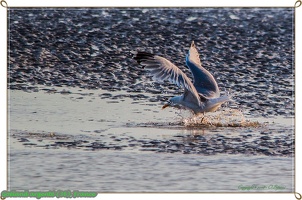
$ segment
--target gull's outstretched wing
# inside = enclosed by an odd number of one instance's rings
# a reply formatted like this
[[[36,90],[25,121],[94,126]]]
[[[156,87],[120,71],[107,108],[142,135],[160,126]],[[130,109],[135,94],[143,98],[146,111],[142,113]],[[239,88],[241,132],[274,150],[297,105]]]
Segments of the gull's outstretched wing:
[[[168,60],[160,56],[144,52],[139,52],[133,51],[132,53],[134,54],[133,58],[141,65],[153,75],[153,80],[161,82],[161,81],[168,80],[172,83],[179,85],[177,86],[182,86],[185,88],[185,92],[190,92],[193,99],[191,100],[193,101],[198,105],[200,105],[200,101],[206,99],[205,97],[199,95],[197,91],[192,83],[188,77],[177,67]]]
[[[211,98],[220,96],[220,94],[218,86],[214,78],[211,73],[204,68],[202,67],[199,56],[198,52],[193,41],[189,50],[189,52],[186,57],[186,64],[189,68],[194,78],[194,85],[197,91],[206,97]]]

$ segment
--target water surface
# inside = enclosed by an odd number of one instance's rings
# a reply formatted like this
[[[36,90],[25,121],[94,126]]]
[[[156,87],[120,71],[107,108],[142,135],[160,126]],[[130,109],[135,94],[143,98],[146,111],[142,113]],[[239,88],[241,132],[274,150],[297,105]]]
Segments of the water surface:
[[[182,124],[174,121],[181,121],[180,111],[170,110],[161,110],[161,106],[156,103],[151,104],[144,101],[137,101],[127,98],[123,101],[115,102],[99,97],[105,91],[87,90],[76,88],[55,88],[59,91],[68,90],[69,94],[38,92],[31,93],[15,90],[9,91],[9,127],[10,131],[9,144],[9,189],[33,189],[37,190],[62,189],[71,189],[92,190],[100,192],[214,192],[242,191],[237,187],[248,185],[279,185],[286,188],[279,191],[273,190],[275,192],[288,192],[293,190],[293,157],[286,153],[271,157],[257,150],[255,154],[221,152],[210,149],[219,143],[221,137],[228,136],[223,140],[230,145],[248,145],[250,141],[265,141],[258,138],[269,135],[270,140],[283,140],[285,136],[290,136],[292,124],[292,119],[266,119],[269,123],[262,127],[221,127],[187,128]],[[202,139],[209,144],[207,148],[209,155],[196,150]],[[89,147],[93,142],[105,143],[108,148]],[[281,142],[280,147],[273,147],[272,153],[284,147]],[[75,141],[86,141],[73,146],[67,146]],[[272,131],[266,135],[260,133],[268,130]],[[162,143],[166,145],[166,151],[163,151]],[[244,139],[244,143],[233,140]],[[61,145],[57,142],[68,142]],[[255,118],[250,120],[264,120]],[[179,146],[180,143],[188,146]],[[214,139],[214,143],[209,142]]]

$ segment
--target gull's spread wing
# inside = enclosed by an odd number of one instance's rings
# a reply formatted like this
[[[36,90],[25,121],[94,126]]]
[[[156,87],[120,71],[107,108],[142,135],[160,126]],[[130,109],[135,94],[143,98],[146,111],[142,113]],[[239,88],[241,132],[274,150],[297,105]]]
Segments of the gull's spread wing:
[[[219,97],[220,95],[219,89],[217,83],[211,73],[204,68],[202,67],[197,49],[193,41],[186,57],[186,64],[191,71],[192,74],[194,78],[194,85],[197,91],[201,94],[208,98]]]
[[[190,92],[193,99],[191,100],[193,101],[199,105],[200,105],[200,96],[197,91],[196,89],[190,80],[178,67],[173,64],[168,60],[160,56],[144,52],[131,52],[134,54],[133,58],[141,65],[153,75],[153,80],[160,81],[168,80],[172,83],[176,84],[179,86],[183,86],[185,89],[185,93]]]

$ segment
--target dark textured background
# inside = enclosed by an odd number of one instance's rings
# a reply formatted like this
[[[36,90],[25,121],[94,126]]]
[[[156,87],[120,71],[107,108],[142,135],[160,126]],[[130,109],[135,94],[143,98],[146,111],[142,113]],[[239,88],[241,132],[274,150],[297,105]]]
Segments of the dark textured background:
[[[203,66],[214,75],[222,91],[230,91],[239,106],[252,115],[275,116],[273,115],[293,116],[294,112],[294,28],[293,22],[294,12],[293,8],[258,8],[234,9],[188,8],[146,9],[134,8],[130,9],[122,8],[82,9],[30,9],[14,8],[9,10],[9,52],[8,88],[13,89],[19,89],[29,91],[41,90],[42,86],[76,86],[89,89],[122,90],[138,93],[135,97],[148,99],[152,96],[153,100],[163,102],[169,97],[182,92],[175,86],[168,83],[160,84],[153,82],[145,72],[131,57],[130,51],[137,49],[154,53],[164,56],[186,72],[191,77],[190,73],[185,66],[185,55],[193,39],[199,50]],[[127,95],[118,97],[124,99]]]

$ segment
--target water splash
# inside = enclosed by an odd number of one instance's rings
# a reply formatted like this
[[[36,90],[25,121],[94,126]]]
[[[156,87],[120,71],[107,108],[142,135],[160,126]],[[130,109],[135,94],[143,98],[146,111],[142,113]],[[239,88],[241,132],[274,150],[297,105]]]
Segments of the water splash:
[[[266,125],[257,121],[251,121],[246,119],[243,114],[239,109],[228,108],[224,108],[224,109],[216,112],[206,113],[204,117],[201,113],[198,117],[188,110],[181,109],[174,113],[177,115],[172,122],[156,122],[134,123],[127,123],[126,126],[131,127],[150,127],[173,128],[181,129],[186,128],[193,128],[220,127],[260,127]]]
[[[258,127],[262,125],[258,121],[254,121],[246,120],[246,119],[243,114],[239,109],[226,108],[220,111],[209,113],[207,113],[203,116],[204,115],[186,117],[182,117],[182,122],[185,127],[200,127],[200,126],[204,127],[208,126],[221,127]]]

